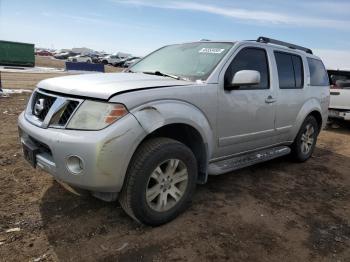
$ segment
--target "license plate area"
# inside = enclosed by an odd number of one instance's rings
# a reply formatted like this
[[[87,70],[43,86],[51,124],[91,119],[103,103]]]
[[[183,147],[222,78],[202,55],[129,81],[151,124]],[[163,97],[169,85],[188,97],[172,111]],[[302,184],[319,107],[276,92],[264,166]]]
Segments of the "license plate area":
[[[36,156],[39,152],[39,148],[36,146],[28,143],[24,143],[22,142],[23,151],[24,157],[35,169],[37,164],[36,160]]]

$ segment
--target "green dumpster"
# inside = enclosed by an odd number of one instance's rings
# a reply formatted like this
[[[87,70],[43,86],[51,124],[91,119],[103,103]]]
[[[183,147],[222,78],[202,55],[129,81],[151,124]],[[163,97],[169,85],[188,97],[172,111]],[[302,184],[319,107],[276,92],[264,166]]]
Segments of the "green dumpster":
[[[34,44],[15,42],[8,41],[4,41],[0,40],[0,65],[15,66],[26,66],[33,67],[35,64],[34,48]]]

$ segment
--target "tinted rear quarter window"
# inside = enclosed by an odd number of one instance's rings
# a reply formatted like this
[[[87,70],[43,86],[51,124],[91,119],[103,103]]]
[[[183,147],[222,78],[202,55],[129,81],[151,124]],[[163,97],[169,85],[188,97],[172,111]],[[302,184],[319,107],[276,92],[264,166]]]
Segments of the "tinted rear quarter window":
[[[325,68],[323,64],[320,60],[312,58],[307,58],[310,74],[310,85],[313,86],[329,86],[329,79]]]

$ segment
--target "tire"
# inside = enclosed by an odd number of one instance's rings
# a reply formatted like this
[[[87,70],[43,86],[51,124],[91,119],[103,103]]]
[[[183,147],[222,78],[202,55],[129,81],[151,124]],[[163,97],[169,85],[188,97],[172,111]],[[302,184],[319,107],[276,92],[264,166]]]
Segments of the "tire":
[[[314,150],[319,132],[319,126],[316,120],[313,116],[309,115],[310,116],[307,116],[302,125],[291,147],[292,151],[292,155],[295,160],[299,162],[303,162],[309,159],[311,156]],[[310,131],[313,130],[313,132]]]
[[[92,61],[88,59],[86,62],[88,63],[92,63]]]
[[[103,60],[102,63],[102,64],[107,65],[108,63],[108,61],[107,60]]]
[[[196,186],[197,174],[197,165],[195,157],[190,149],[183,144],[175,140],[167,138],[153,138],[142,143],[135,153],[130,163],[119,199],[121,205],[127,214],[140,223],[152,226],[158,226],[172,220],[184,211],[189,205]],[[182,193],[179,196],[178,192]]]

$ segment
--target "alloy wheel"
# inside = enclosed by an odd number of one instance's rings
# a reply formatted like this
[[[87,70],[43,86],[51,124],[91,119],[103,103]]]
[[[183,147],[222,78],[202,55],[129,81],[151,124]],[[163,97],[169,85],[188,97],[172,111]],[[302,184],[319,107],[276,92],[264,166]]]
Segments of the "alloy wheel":
[[[175,206],[182,198],[187,188],[188,180],[188,171],[185,164],[181,160],[177,159],[169,159],[157,166],[150,176],[147,186],[146,193],[146,200],[149,207],[155,211],[159,212],[163,212],[168,210]]]
[[[305,130],[301,137],[301,145],[300,143],[301,148],[301,152],[306,155],[307,154],[311,151],[315,139],[314,136],[315,130],[312,124],[307,124],[305,128]]]

